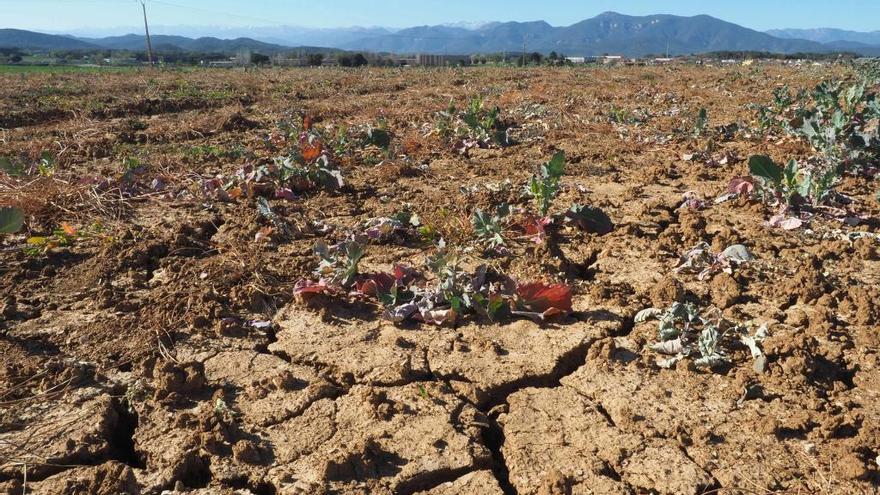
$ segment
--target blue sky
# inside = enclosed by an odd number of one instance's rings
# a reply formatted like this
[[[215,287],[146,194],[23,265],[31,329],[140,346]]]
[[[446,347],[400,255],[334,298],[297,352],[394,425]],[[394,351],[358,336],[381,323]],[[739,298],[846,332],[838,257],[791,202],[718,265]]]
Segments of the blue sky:
[[[147,0],[152,23],[157,25],[218,26],[242,27],[247,26],[292,25],[317,27],[362,26],[379,26],[400,27],[468,21],[522,21],[543,19],[554,25],[567,25],[608,10],[634,15],[661,13],[684,15],[708,14],[755,29],[831,27],[864,31],[880,30],[880,0],[735,0],[680,0],[665,2],[642,0],[410,0],[253,0],[249,1],[217,0]],[[139,6],[135,0],[0,0],[0,27],[8,27],[53,31],[139,25]]]

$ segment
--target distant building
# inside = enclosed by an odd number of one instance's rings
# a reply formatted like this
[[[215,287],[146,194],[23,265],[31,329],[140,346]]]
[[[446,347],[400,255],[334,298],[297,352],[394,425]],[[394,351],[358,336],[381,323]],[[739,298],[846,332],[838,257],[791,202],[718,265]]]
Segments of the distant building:
[[[566,57],[566,60],[571,63],[576,64],[585,64],[586,62],[586,58],[584,57]]]
[[[414,59],[415,65],[421,66],[432,67],[454,66],[461,65],[470,65],[471,61],[471,57],[466,55],[445,55],[419,54]]]
[[[219,60],[217,61],[210,61],[207,63],[208,67],[213,68],[232,68],[236,65],[234,61],[230,60]]]
[[[252,61],[252,52],[249,50],[240,50],[235,57],[235,63],[239,66],[247,66],[251,65]]]

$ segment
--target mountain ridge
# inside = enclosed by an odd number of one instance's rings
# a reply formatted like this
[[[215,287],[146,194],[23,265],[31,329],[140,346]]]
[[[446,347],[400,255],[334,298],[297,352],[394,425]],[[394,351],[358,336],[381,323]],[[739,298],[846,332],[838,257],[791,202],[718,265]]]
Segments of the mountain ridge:
[[[400,53],[459,54],[530,51],[563,53],[569,56],[585,56],[609,54],[639,56],[664,54],[681,55],[723,51],[756,51],[789,54],[802,52],[823,53],[854,52],[871,56],[880,56],[880,31],[877,43],[869,43],[874,33],[859,33],[827,29],[804,33],[812,39],[791,38],[798,30],[779,30],[779,37],[705,15],[687,17],[666,14],[631,16],[609,11],[567,26],[553,26],[542,20],[523,22],[496,22],[414,26],[401,29],[375,27],[365,28],[303,28],[299,31],[277,27],[258,30],[266,36],[225,39],[210,36],[193,38],[184,36],[159,34],[153,36],[153,43],[158,49],[231,53],[244,49],[270,54],[290,51],[293,45],[361,51]],[[0,29],[0,46],[42,50],[88,49],[144,50],[144,37],[138,34],[92,38],[55,35],[10,29]],[[831,39],[841,36],[847,39]]]

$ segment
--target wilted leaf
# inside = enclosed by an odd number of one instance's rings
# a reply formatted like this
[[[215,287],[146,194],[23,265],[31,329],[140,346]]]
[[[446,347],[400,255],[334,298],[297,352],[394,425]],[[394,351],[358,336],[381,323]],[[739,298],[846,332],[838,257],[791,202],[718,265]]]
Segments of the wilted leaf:
[[[314,162],[316,160],[323,154],[323,147],[321,141],[317,139],[309,139],[305,138],[301,140],[301,153],[304,160],[308,163]]]
[[[785,230],[794,230],[799,228],[803,225],[803,221],[798,218],[792,217],[787,217],[782,214],[772,217],[768,222],[768,226],[776,228],[781,228]]]
[[[722,252],[722,256],[731,261],[738,263],[743,263],[753,261],[754,258],[744,245],[738,244],[730,246]]]
[[[654,318],[662,314],[663,314],[663,310],[655,308],[648,308],[640,311],[636,314],[634,319],[635,323],[643,323],[650,319]]]
[[[546,227],[552,223],[553,219],[550,217],[540,217],[532,215],[527,215],[517,222],[517,226],[521,229],[526,236],[530,237],[533,242],[540,244],[546,239]]]
[[[651,346],[651,350],[658,352],[662,354],[673,356],[677,355],[681,353],[683,348],[681,338],[676,339],[662,342],[659,342]]]
[[[257,233],[254,238],[255,242],[260,242],[269,241],[270,237],[274,230],[272,227],[262,227]]]
[[[292,190],[288,188],[278,188],[275,193],[275,199],[285,199],[289,201],[292,201],[296,199],[296,196]]]
[[[24,213],[20,208],[14,207],[0,207],[0,233],[5,233],[9,234],[18,232],[22,228],[24,221]]]
[[[754,190],[754,181],[749,177],[737,177],[732,179],[728,186],[728,193],[732,194],[736,194],[749,197]]]

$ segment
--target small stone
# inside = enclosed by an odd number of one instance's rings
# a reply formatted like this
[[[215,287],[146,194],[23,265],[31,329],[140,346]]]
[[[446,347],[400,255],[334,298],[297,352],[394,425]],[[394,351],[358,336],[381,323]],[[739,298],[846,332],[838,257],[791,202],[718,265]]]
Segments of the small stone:
[[[758,374],[762,374],[766,371],[767,361],[766,356],[762,354],[756,358],[753,363],[753,370]]]

